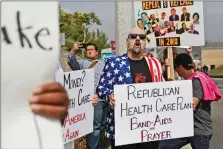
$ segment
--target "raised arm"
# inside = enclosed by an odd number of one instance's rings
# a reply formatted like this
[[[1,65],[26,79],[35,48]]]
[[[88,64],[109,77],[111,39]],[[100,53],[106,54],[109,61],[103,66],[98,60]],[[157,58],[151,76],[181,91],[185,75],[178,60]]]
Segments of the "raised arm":
[[[86,69],[84,68],[83,67],[84,60],[77,60],[76,56],[75,54],[77,50],[81,47],[82,47],[82,45],[78,43],[74,43],[70,52],[68,56],[68,64],[72,70],[75,70]]]
[[[80,66],[76,58],[76,55],[70,52],[68,56],[68,64],[72,70],[80,70]]]

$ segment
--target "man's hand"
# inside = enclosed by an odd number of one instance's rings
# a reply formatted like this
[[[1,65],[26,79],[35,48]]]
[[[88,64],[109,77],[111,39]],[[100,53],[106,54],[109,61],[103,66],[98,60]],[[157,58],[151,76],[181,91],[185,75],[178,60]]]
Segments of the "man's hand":
[[[98,102],[98,96],[96,95],[94,95],[92,99],[92,105],[95,106]]]
[[[195,97],[193,99],[193,109],[196,110],[196,108],[200,101],[201,100]]]
[[[168,78],[168,81],[176,81],[172,78]]]
[[[67,114],[68,104],[68,96],[66,90],[58,83],[53,82],[51,83],[46,83],[39,86],[33,90],[33,93],[29,100],[31,107],[33,113],[51,118],[55,118],[61,120],[62,122],[65,118]]]
[[[78,42],[75,42],[72,47],[71,52],[74,53],[80,48],[84,45],[80,45],[82,44]]]
[[[185,48],[186,52],[190,53],[191,51],[192,53],[192,48]]]
[[[110,104],[114,109],[115,105],[114,93],[111,93],[109,97]]]
[[[171,66],[170,65],[170,61],[167,57],[167,59],[165,59],[164,63],[165,67]]]
[[[191,56],[192,56],[192,48],[185,48],[186,53]]]

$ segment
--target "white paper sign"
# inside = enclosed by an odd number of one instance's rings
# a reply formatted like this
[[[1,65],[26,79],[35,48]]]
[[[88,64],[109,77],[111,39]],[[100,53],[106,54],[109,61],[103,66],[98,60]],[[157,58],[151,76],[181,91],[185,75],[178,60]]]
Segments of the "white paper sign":
[[[31,111],[28,99],[32,94],[32,90],[40,84],[44,82],[53,81],[59,57],[59,43],[58,6],[58,2],[14,2],[1,2],[1,71],[2,75],[1,90],[2,109],[1,113],[2,119],[1,124],[2,128],[1,147],[7,149],[40,149],[38,148],[49,149],[55,148],[60,149],[64,148],[61,135],[61,125],[59,120],[54,120],[39,116],[34,116]]]
[[[60,43],[61,45],[65,45],[65,33],[61,33],[60,36]]]
[[[64,124],[63,129],[64,127],[63,139],[65,144],[76,139],[81,137],[93,131],[93,123],[94,109],[92,105],[92,100],[94,93],[94,69],[87,69],[85,70],[74,71],[68,72],[63,72],[65,73],[58,72],[56,76],[56,81],[61,83],[66,89],[68,93],[69,99],[69,105],[68,114],[64,122]]]
[[[137,84],[127,85],[119,85],[115,86],[114,90],[116,102],[115,109],[115,146],[145,142],[177,138],[192,136],[194,135],[193,117],[192,98],[192,85],[191,81],[170,81],[172,82],[152,83]]]

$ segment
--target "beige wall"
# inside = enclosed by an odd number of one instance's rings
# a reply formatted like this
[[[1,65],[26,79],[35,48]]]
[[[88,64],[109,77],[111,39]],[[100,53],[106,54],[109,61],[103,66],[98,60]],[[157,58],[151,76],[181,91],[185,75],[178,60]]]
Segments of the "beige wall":
[[[223,65],[223,48],[221,49],[206,49],[201,51],[201,57],[202,65],[214,65],[218,66],[219,65]]]

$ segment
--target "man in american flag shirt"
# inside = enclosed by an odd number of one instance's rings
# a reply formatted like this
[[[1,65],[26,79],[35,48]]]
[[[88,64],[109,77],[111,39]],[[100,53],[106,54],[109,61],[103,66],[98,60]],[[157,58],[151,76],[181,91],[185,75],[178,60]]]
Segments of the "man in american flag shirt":
[[[107,59],[103,73],[100,79],[99,84],[97,88],[97,93],[100,98],[103,99],[110,104],[109,113],[107,119],[106,137],[111,140],[111,145],[112,149],[159,149],[159,142],[157,141],[153,142],[149,142],[119,146],[115,146],[114,121],[114,110],[115,102],[113,90],[113,86],[119,84],[145,83],[148,82],[158,82],[163,81],[162,72],[161,66],[158,60],[154,58],[144,56],[144,51],[146,44],[146,36],[144,30],[138,28],[134,28],[130,30],[126,43],[128,52],[122,56],[114,57]]]

